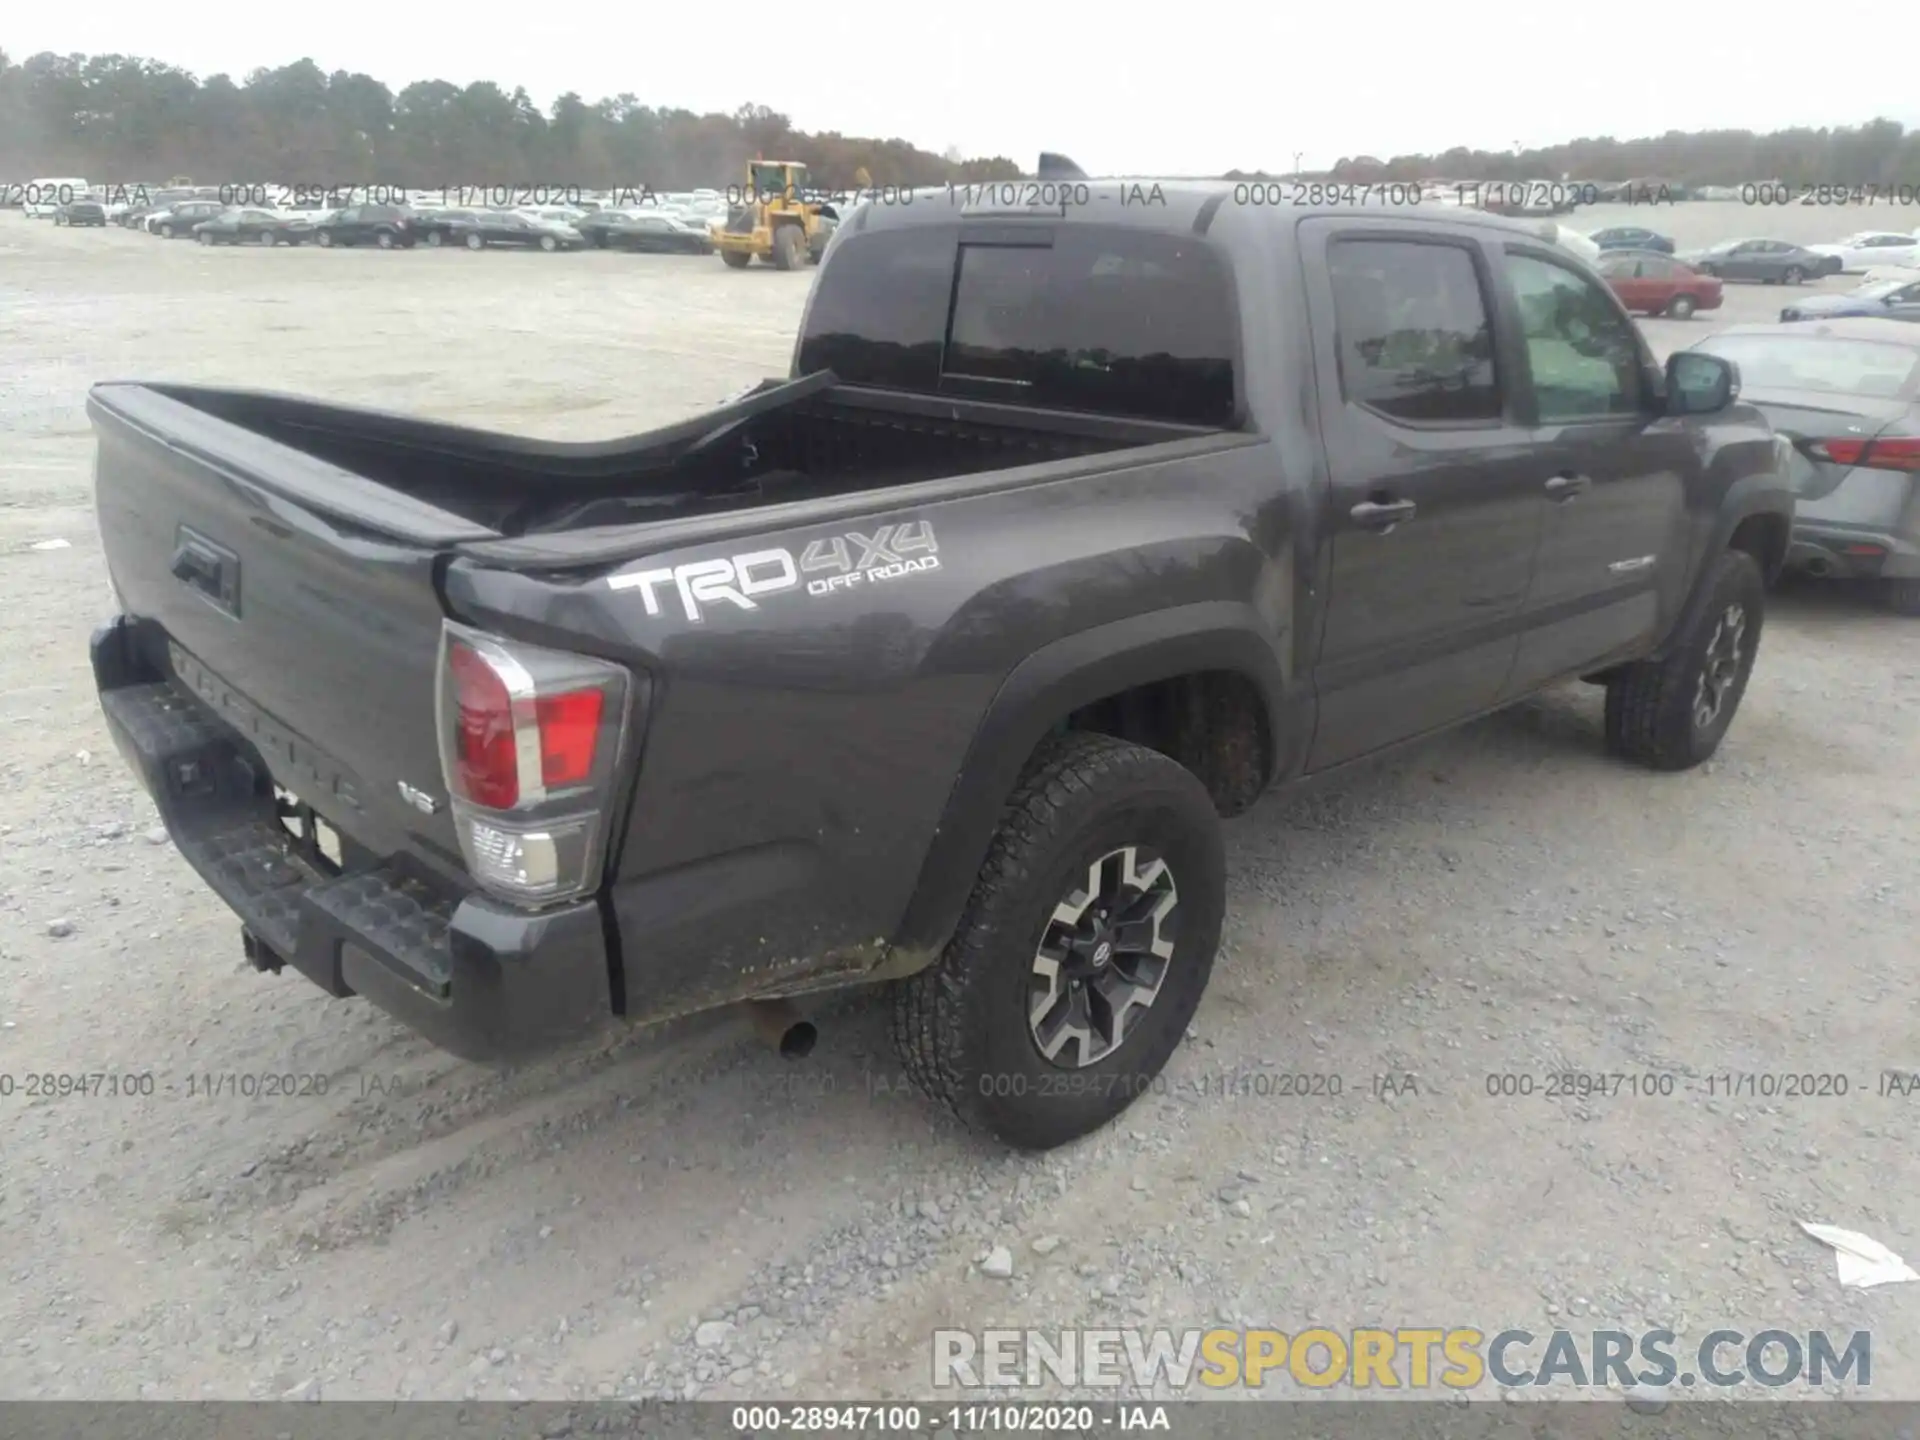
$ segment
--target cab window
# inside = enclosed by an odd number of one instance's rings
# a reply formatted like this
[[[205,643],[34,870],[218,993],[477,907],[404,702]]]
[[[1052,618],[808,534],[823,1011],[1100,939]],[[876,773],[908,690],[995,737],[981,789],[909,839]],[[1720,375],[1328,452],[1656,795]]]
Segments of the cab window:
[[[1541,422],[1566,422],[1636,414],[1641,409],[1643,381],[1639,350],[1630,322],[1618,311],[1609,293],[1581,273],[1531,253],[1509,250],[1504,258],[1505,271],[1517,303]]]

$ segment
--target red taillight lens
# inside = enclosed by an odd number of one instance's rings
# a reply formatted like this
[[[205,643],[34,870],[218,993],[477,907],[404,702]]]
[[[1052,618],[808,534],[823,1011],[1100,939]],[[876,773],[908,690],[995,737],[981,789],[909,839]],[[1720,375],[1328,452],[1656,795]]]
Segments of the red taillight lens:
[[[511,808],[519,799],[518,745],[513,723],[511,698],[505,682],[483,656],[466,644],[455,640],[449,645],[448,660],[458,709],[455,721],[456,763],[454,779],[459,794],[475,803],[497,809]]]
[[[1920,473],[1920,437],[1879,438],[1869,445],[1867,457],[1862,463],[1872,468],[1889,469]]]
[[[1808,447],[1808,453],[1816,459],[1842,465],[1920,473],[1920,436],[1871,439],[1829,439],[1817,442]]]
[[[1861,439],[1828,439],[1811,445],[1808,452],[1816,458],[1832,463],[1851,466],[1859,464],[1869,442]]]
[[[552,788],[584,783],[592,773],[604,702],[604,692],[597,688],[539,697],[536,702],[543,784]]]

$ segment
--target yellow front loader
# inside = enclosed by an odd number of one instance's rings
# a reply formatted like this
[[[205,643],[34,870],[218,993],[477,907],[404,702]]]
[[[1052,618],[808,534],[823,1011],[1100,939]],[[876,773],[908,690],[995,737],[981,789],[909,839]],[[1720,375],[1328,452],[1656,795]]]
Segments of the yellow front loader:
[[[806,263],[818,263],[837,222],[837,212],[826,202],[809,197],[806,165],[800,163],[756,160],[748,166],[748,183],[745,192],[733,198],[727,221],[712,228],[712,237],[724,263],[731,268],[746,268],[756,257],[782,270],[794,270]]]

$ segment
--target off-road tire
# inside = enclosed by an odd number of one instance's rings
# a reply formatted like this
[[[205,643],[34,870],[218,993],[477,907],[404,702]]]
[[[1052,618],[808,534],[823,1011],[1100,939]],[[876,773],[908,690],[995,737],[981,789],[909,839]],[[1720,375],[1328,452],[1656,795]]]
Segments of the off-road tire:
[[[1662,660],[1634,662],[1617,668],[1608,682],[1605,705],[1605,730],[1608,747],[1617,755],[1660,771],[1680,771],[1710,759],[1729,727],[1749,681],[1761,637],[1765,592],[1762,571],[1752,555],[1729,549],[1714,560],[1707,603]],[[1738,669],[1711,725],[1695,723],[1696,696],[1716,625],[1735,604],[1742,608],[1745,629]]]
[[[1873,588],[1876,601],[1885,609],[1900,616],[1920,617],[1920,579],[1910,578],[1881,578],[1876,581]]]
[[[751,254],[744,251],[724,250],[720,252],[722,260],[728,268],[739,269],[748,268],[753,258]]]
[[[793,271],[803,264],[803,254],[805,247],[797,226],[789,224],[776,228],[773,237],[773,258],[776,268],[783,271]]]
[[[1144,747],[1088,732],[1053,738],[1032,758],[1008,802],[971,896],[953,936],[936,963],[894,986],[892,1028],[902,1065],[920,1089],[968,1125],[1023,1149],[1050,1149],[1101,1127],[1149,1089],[1181,1040],[1209,980],[1225,905],[1224,850],[1218,817],[1203,785],[1178,763]],[[1129,845],[1149,847],[1166,860],[1178,892],[1173,950],[1158,992],[1106,1056],[1082,1068],[1060,1067],[1043,1056],[1029,1025],[1034,958],[1055,908],[1100,856]]]

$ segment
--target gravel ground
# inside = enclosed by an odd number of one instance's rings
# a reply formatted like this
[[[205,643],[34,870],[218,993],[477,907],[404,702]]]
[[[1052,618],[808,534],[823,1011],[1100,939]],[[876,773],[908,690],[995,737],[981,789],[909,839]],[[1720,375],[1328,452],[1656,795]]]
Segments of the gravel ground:
[[[1339,783],[1267,803],[1229,826],[1230,913],[1212,987],[1164,1086],[1103,1133],[1043,1158],[1013,1156],[962,1134],[905,1091],[873,1002],[852,996],[827,1010],[815,1059],[795,1067],[758,1048],[732,1015],[605,1039],[508,1074],[446,1058],[368,1007],[245,967],[234,920],[174,852],[104,734],[86,665],[86,635],[110,603],[90,510],[85,385],[112,376],[246,383],[550,435],[611,435],[683,415],[784,366],[810,278],[667,257],[207,250],[114,231],[69,232],[0,214],[0,611],[9,617],[0,688],[0,1074],[14,1079],[0,1106],[0,1398],[782,1397],[925,1394],[934,1328],[1008,1324],[1477,1325],[1483,1329],[1872,1330],[1874,1396],[1920,1399],[1920,1285],[1845,1292],[1797,1218],[1859,1228],[1920,1261],[1914,1100],[1865,1095],[1883,1068],[1920,1068],[1913,985],[1920,631],[1829,588],[1780,596],[1742,713],[1717,761],[1686,776],[1652,776],[1602,755],[1598,690],[1564,689]],[[1493,1099],[1487,1075],[1564,1069],[1677,1075],[1669,1098]],[[1852,1095],[1807,1100],[1703,1095],[1708,1076],[1734,1072],[1844,1072]],[[152,1075],[152,1095],[26,1097],[26,1076],[47,1071]],[[1682,241],[1763,228],[1737,206],[1674,211]],[[293,1097],[207,1093],[208,1076],[322,1076]],[[1722,321],[1769,316],[1777,291],[1733,286]],[[1282,1098],[1280,1075],[1339,1076],[1339,1097]],[[1662,349],[1704,332],[1705,320],[1648,324]],[[1827,211],[1809,238],[1886,223]]]

